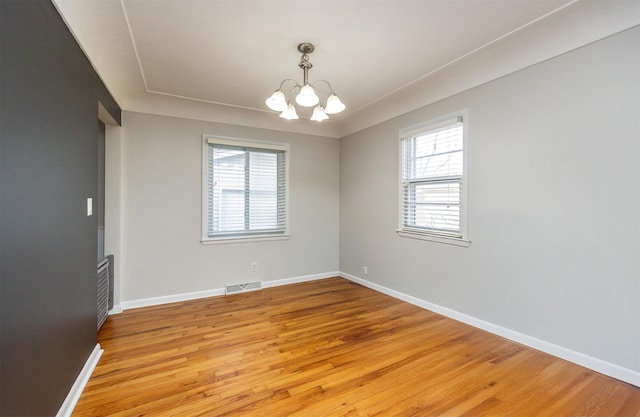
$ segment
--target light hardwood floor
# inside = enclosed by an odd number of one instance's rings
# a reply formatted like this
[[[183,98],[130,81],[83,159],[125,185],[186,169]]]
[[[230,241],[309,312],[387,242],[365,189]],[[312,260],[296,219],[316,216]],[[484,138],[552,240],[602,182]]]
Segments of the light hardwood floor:
[[[98,337],[105,351],[72,416],[217,416],[230,415],[265,417],[292,416],[316,417],[348,416],[640,416],[640,388],[616,380],[376,292],[338,277],[259,291],[126,311],[107,320]]]

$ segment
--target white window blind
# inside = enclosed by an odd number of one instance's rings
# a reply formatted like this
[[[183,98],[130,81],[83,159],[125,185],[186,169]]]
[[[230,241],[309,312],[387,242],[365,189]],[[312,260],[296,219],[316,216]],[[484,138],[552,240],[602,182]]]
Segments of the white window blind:
[[[211,238],[255,237],[267,235],[284,235],[286,231],[286,200],[287,196],[286,177],[286,150],[252,145],[234,145],[227,141],[217,142],[209,138],[207,149],[207,184],[206,188],[207,208],[207,220],[206,237]]]
[[[458,117],[406,133],[401,138],[401,221],[400,230],[417,233],[425,233],[456,238],[463,238],[463,226],[462,222],[464,174],[464,129],[462,117]]]

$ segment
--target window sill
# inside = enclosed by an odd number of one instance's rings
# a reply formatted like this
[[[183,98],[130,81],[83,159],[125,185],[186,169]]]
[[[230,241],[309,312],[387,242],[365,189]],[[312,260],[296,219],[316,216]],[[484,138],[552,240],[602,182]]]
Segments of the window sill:
[[[265,235],[263,236],[244,236],[232,237],[208,238],[203,238],[200,242],[204,245],[231,244],[232,243],[246,243],[266,241],[272,241],[287,240],[292,236],[288,235]]]
[[[397,232],[399,236],[407,238],[430,241],[440,243],[457,246],[464,247],[469,247],[472,241],[459,238],[446,236],[426,233],[408,231],[404,230],[398,230]]]

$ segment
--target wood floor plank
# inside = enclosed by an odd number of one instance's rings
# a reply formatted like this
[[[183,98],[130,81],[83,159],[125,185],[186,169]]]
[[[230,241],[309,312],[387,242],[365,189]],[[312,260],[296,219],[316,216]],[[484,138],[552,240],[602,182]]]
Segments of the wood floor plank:
[[[313,417],[418,416],[600,416],[640,417],[640,388],[616,380],[376,292],[338,277],[252,292],[132,310],[108,318],[99,335],[103,355],[72,415],[78,417],[184,416]]]

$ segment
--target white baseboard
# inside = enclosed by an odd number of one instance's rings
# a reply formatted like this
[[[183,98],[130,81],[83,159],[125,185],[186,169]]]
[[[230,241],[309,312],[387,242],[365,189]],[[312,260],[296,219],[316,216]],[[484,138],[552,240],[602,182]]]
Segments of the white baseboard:
[[[186,301],[210,297],[224,295],[224,288],[219,288],[217,289],[205,290],[165,296],[147,298],[121,302],[121,306],[122,310],[132,309],[159,305]]]
[[[108,311],[108,315],[112,315],[121,314],[123,311],[123,309],[121,305],[120,304],[116,304],[113,308]]]
[[[100,344],[96,344],[93,350],[79,374],[70,391],[65,399],[56,416],[57,417],[70,417],[76,405],[98,362],[103,353],[103,349],[101,349]]]
[[[289,278],[267,281],[263,281],[262,284],[263,288],[266,288],[279,286],[305,282],[322,279],[324,279],[341,276],[341,274],[338,270],[333,272],[323,273]]]
[[[428,302],[346,273],[340,273],[341,277],[382,293],[453,319],[541,351],[563,359],[598,372],[640,387],[640,372],[635,371],[558,345],[476,318],[457,311]]]
[[[141,299],[121,302],[120,306],[120,311],[137,308],[166,304],[223,295],[225,294],[224,288],[217,288],[208,290],[184,293],[166,296]],[[282,279],[267,281],[262,281],[262,287],[266,288],[327,278],[341,276],[339,271],[330,272]],[[115,310],[115,306],[110,312]]]

